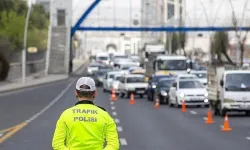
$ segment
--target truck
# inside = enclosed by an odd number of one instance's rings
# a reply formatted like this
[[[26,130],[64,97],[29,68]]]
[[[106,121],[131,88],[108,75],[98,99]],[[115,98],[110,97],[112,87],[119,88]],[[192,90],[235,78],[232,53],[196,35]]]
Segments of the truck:
[[[210,107],[214,115],[224,116],[229,112],[233,111],[240,112],[244,112],[247,114],[245,115],[250,115],[250,70],[244,70],[238,67],[230,66],[226,65],[209,65],[207,71],[207,78],[208,84],[207,88],[208,94],[207,96],[210,103]]]
[[[147,43],[144,45],[143,52],[142,58],[144,58],[140,60],[142,60],[141,65],[142,63],[146,71],[146,77],[147,77],[151,76],[154,72],[154,63],[153,63],[157,56],[160,55],[164,55],[166,52],[164,46],[164,44],[152,43]]]

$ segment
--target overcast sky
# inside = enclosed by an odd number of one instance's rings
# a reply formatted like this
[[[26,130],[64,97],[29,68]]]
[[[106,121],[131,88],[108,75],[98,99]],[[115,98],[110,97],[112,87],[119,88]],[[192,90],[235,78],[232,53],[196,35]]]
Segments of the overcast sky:
[[[190,25],[200,26],[211,25],[229,26],[232,22],[231,19],[232,11],[231,6],[228,0],[186,0],[186,18]],[[95,24],[108,25],[103,21],[97,22],[97,16],[107,21],[108,19],[109,24],[114,24],[115,21],[114,16],[118,23],[129,24],[130,10],[130,2],[132,2],[132,19],[140,19],[140,13],[141,9],[140,8],[141,0],[103,0],[99,4],[89,16],[88,20],[86,20],[86,24]],[[246,7],[245,20],[242,25],[249,23],[250,21],[250,0],[232,0],[233,2],[234,9],[236,13],[238,20],[242,20],[242,15],[245,5]],[[73,24],[79,17],[87,8],[94,0],[73,0],[74,19]]]

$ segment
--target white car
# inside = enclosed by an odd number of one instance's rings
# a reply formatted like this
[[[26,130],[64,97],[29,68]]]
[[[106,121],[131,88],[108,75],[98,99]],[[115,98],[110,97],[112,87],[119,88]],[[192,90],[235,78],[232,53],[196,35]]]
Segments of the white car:
[[[100,66],[100,64],[96,63],[91,63],[88,67],[87,69],[88,75],[92,75],[98,71]]]
[[[111,88],[113,88],[109,90],[113,90],[116,92],[114,93],[119,93],[119,88],[120,80],[123,75],[119,74],[116,74],[114,77],[114,78],[111,84],[112,84]]]
[[[138,95],[142,98],[146,93],[146,91],[148,84],[145,80],[145,76],[144,75],[140,75],[130,74],[128,75],[123,75],[125,76],[121,77],[119,87],[120,96],[123,97],[124,97],[126,94],[129,99],[131,93]]]
[[[198,77],[196,75],[192,74],[186,74],[188,73],[184,74],[178,74],[176,77],[176,81],[182,80],[185,79],[197,79],[198,81]]]
[[[144,68],[136,66],[131,66],[133,67],[130,67],[128,71],[130,72],[128,73],[130,73],[135,70],[142,70]]]
[[[132,55],[130,58],[134,61],[133,62],[137,63],[137,66],[140,66],[140,57],[136,55]]]
[[[191,73],[197,76],[200,82],[201,82],[205,85],[207,85],[207,71],[191,71]]]
[[[112,72],[108,72],[105,77],[103,81],[103,91],[106,92],[106,91],[109,92],[110,92],[110,91],[112,88],[112,83],[115,76],[115,75],[120,74],[122,73],[119,71],[110,71]]]
[[[199,80],[195,79],[181,79],[175,81],[169,91],[169,106],[171,107],[174,105],[178,107],[180,107],[181,106],[183,101],[185,101],[186,105],[189,106],[189,105],[196,106],[209,106],[208,95],[208,93],[205,87]]]

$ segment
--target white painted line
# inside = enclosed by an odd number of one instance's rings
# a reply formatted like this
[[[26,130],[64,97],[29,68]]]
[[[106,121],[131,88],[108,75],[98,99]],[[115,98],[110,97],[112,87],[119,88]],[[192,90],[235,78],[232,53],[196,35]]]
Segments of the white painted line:
[[[191,114],[196,115],[197,115],[197,112],[193,111],[190,111]]]
[[[0,137],[4,134],[0,133]]]
[[[207,120],[207,117],[203,117],[204,120]]]
[[[114,116],[117,116],[117,113],[116,112],[112,112],[113,117]]]
[[[117,130],[118,132],[122,132],[123,130],[123,128],[119,126],[118,125]]]
[[[115,110],[115,106],[111,106],[111,110]]]
[[[116,118],[116,119],[113,120],[117,123],[120,123],[120,120]]]
[[[50,103],[44,108],[39,112],[32,116],[32,117],[25,121],[26,122],[28,123],[32,121],[41,115],[51,107],[58,101],[60,100],[63,95],[67,92],[74,82],[76,80],[73,80],[73,81],[69,83],[67,87],[63,90],[61,92],[56,98],[51,101],[51,103]]]
[[[124,138],[120,138],[120,144],[123,145],[128,145],[126,139]]]
[[[250,137],[246,137],[247,140],[250,140]]]
[[[219,126],[222,128],[225,126],[221,125]]]
[[[112,105],[114,105],[114,102],[109,103]]]

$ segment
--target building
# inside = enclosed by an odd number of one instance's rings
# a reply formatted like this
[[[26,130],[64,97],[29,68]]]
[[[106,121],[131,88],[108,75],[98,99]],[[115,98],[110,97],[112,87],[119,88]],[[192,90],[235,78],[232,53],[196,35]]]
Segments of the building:
[[[39,4],[43,5],[46,11],[49,12],[50,10],[50,1],[52,0],[36,0],[36,3]]]
[[[185,1],[187,0],[162,0],[164,1],[163,5],[163,9],[164,19],[163,17],[164,22],[164,26],[173,26],[177,27],[180,26],[184,26],[185,22],[185,8],[186,6]],[[161,37],[163,43],[166,44],[167,42],[167,40],[171,40],[172,36],[172,33],[163,33]]]
[[[141,10],[142,8],[141,25],[143,27],[158,27],[163,25],[163,22],[162,22],[164,14],[163,9],[163,1],[165,0],[141,0]],[[142,44],[144,44],[148,42],[160,42],[161,40],[161,33],[153,32],[141,32]]]

